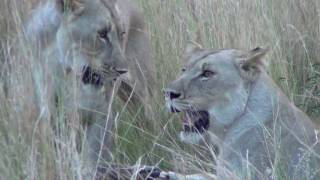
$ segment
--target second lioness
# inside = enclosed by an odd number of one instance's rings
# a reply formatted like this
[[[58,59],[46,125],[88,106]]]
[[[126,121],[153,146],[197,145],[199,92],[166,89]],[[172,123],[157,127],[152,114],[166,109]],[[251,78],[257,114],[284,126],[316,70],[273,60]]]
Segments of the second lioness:
[[[96,164],[104,164],[104,160],[110,160],[110,153],[113,121],[111,108],[112,98],[119,88],[122,96],[125,101],[132,91],[134,101],[147,106],[150,101],[150,94],[148,88],[153,80],[153,65],[150,53],[149,41],[145,31],[143,18],[130,1],[126,0],[52,0],[36,8],[27,26],[26,31],[27,38],[35,55],[39,55],[50,74],[49,78],[44,80],[50,88],[45,88],[53,99],[50,105],[53,110],[57,102],[62,101],[66,111],[80,112],[72,117],[79,117],[85,126],[87,142],[83,151],[88,155],[90,167],[95,168]],[[116,81],[121,74],[122,86],[118,87]],[[39,79],[45,79],[40,75],[34,75]]]
[[[219,150],[217,173],[218,179],[277,179],[281,178],[290,179],[316,179],[320,177],[319,166],[319,141],[317,137],[315,125],[311,121],[308,116],[291,103],[269,76],[265,68],[264,56],[269,49],[257,48],[249,51],[230,49],[215,50],[189,46],[185,55],[185,63],[178,78],[169,84],[165,95],[167,107],[173,112],[180,112],[184,114],[183,123],[184,129],[180,135],[182,141],[190,143],[198,143],[203,140],[210,144],[218,144]],[[212,179],[214,175],[182,175],[171,172],[167,174],[167,179]]]

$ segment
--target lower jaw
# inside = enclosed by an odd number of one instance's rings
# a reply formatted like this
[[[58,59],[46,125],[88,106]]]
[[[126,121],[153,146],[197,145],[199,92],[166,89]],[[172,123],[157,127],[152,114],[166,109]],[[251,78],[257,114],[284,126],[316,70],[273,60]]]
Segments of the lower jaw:
[[[181,131],[179,135],[179,139],[183,142],[189,144],[199,144],[200,142],[204,137],[203,138],[203,133],[193,132],[191,132]]]
[[[201,111],[194,111],[196,112],[188,111],[184,112],[183,125],[184,130],[188,132],[191,131],[202,133],[208,129],[209,127],[209,114],[207,111],[203,111],[203,110]],[[192,122],[192,125],[189,123]]]

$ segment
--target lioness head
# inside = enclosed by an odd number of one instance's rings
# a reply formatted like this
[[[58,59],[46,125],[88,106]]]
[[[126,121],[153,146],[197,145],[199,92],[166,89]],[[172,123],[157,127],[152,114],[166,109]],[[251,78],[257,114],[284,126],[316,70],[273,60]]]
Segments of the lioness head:
[[[108,78],[112,78],[116,77],[120,74],[127,72],[127,66],[125,62],[125,57],[121,45],[124,32],[121,28],[119,20],[117,17],[117,9],[115,0],[56,0],[56,6],[61,11],[62,22],[57,33],[57,43],[61,61],[65,69],[72,70],[76,73],[83,73],[94,72],[93,75],[103,74]],[[89,71],[87,67],[90,67]]]
[[[249,96],[251,84],[263,69],[263,62],[260,58],[267,53],[267,49],[260,48],[256,48],[250,51],[245,51],[234,49],[226,49],[220,50],[204,49],[197,47],[192,48],[188,47],[185,58],[185,63],[177,79],[170,83],[165,91],[166,106],[173,112],[183,112],[183,132],[180,134],[181,140],[195,143],[200,140],[202,133],[209,129],[218,134],[220,134],[227,128],[245,111],[247,101]]]

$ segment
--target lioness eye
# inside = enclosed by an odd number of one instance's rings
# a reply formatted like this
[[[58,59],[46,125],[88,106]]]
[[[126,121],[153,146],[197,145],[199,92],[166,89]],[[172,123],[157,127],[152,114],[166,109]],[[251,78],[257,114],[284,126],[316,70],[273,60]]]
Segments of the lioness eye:
[[[215,72],[207,70],[203,71],[203,73],[201,75],[201,77],[203,77],[207,78],[212,76],[216,74]]]
[[[101,39],[109,40],[108,39],[108,34],[111,30],[111,29],[110,25],[109,27],[104,28],[98,31],[98,34]]]

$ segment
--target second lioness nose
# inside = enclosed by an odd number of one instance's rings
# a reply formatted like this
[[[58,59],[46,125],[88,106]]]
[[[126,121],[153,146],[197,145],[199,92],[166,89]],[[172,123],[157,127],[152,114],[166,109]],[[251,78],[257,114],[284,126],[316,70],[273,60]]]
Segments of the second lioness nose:
[[[115,71],[121,75],[127,73],[129,71],[126,69],[115,69]]]

